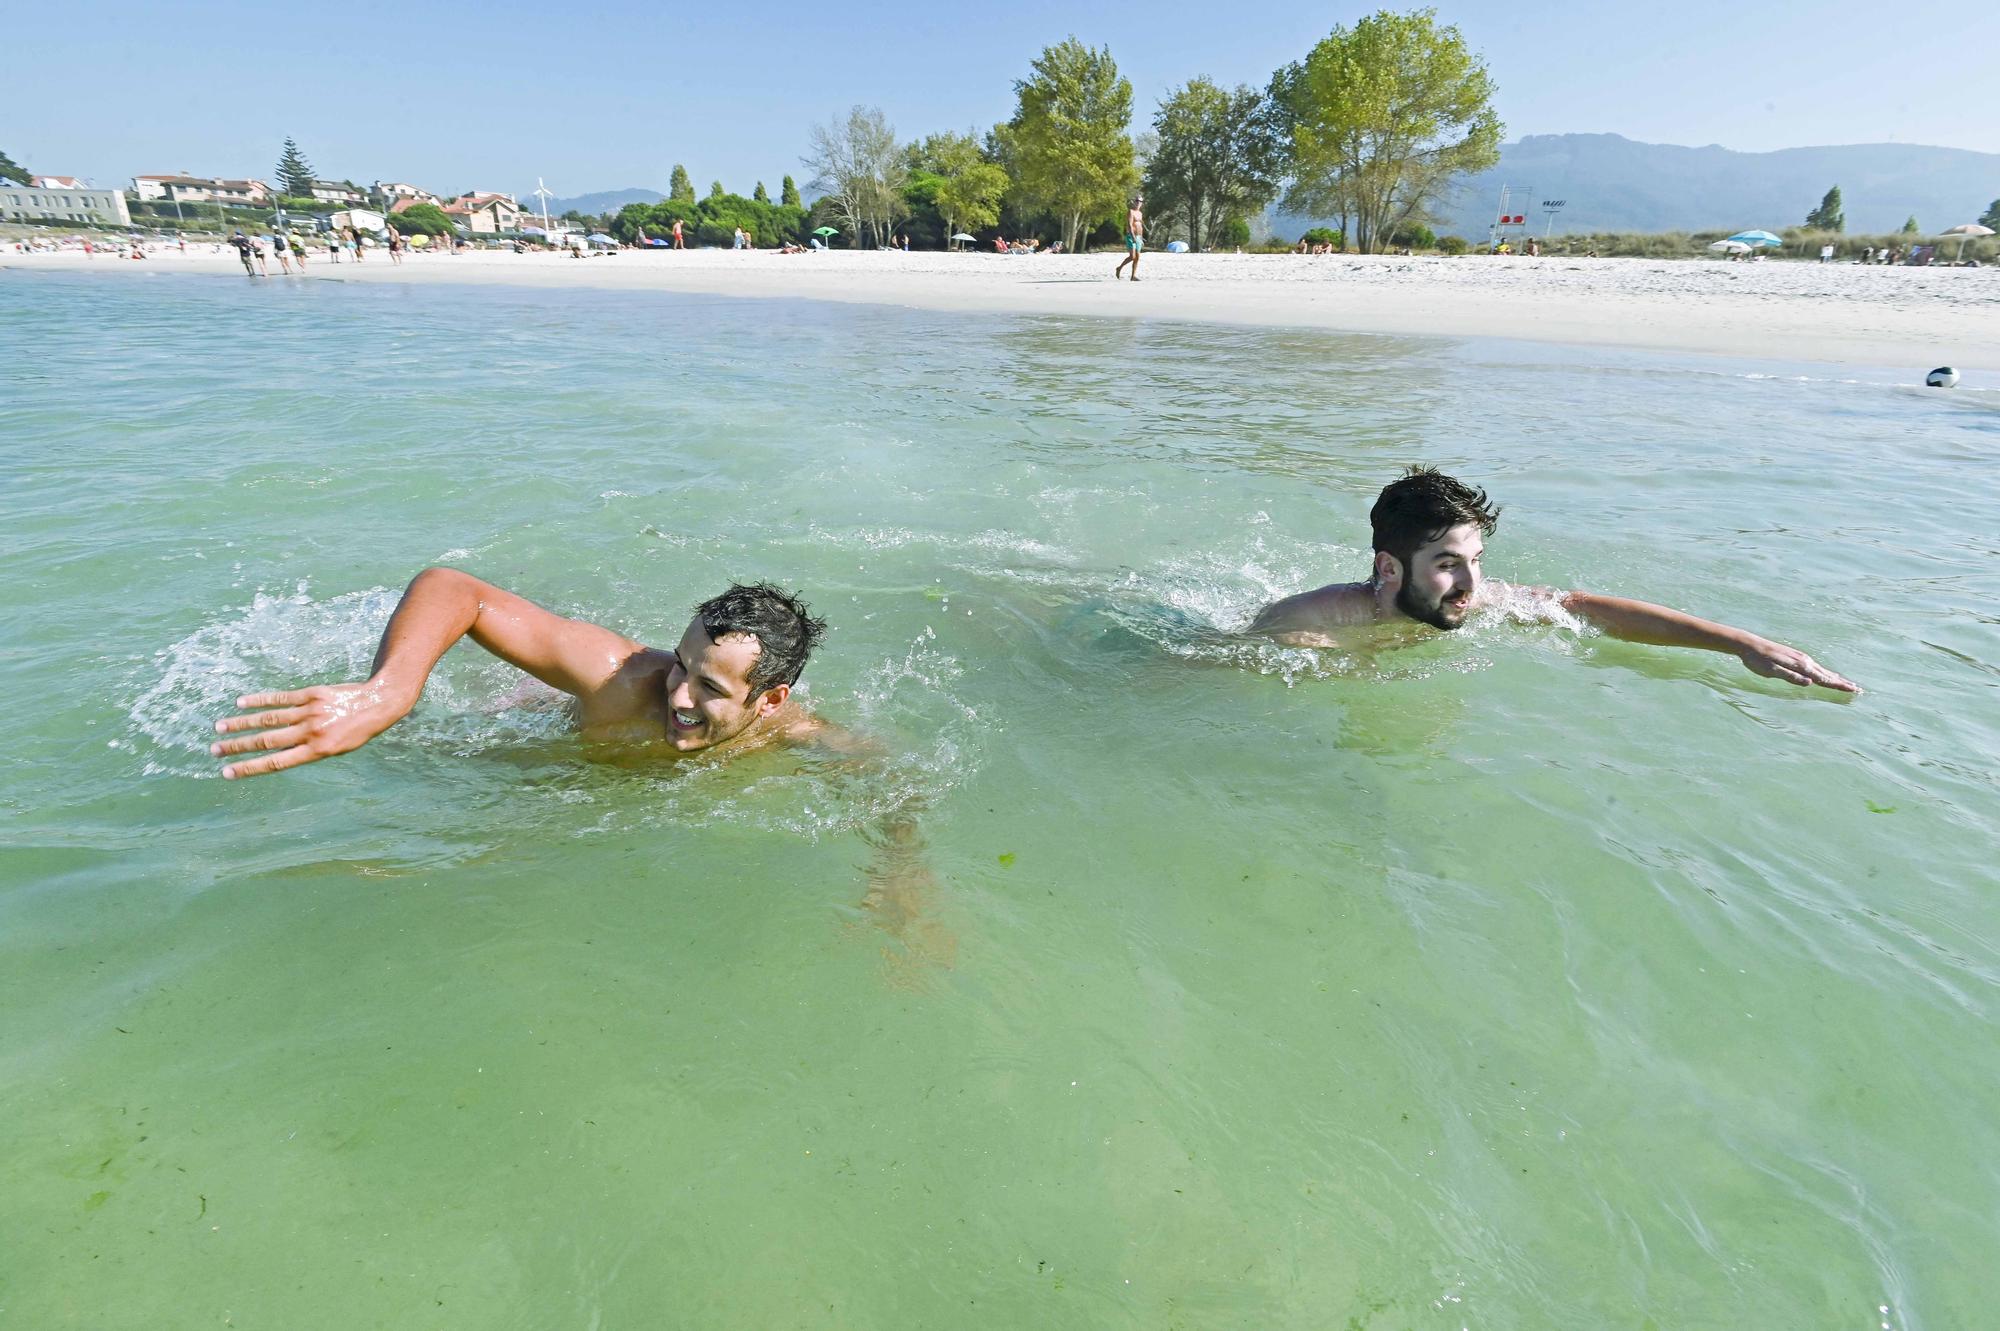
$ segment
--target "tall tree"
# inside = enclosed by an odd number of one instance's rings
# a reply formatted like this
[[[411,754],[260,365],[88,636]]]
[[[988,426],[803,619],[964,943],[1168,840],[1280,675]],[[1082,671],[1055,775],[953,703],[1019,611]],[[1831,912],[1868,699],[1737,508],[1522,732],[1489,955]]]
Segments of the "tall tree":
[[[681,204],[692,204],[697,200],[690,176],[682,164],[676,163],[672,169],[668,198],[670,202]]]
[[[1844,217],[1842,196],[1840,188],[1836,183],[1826,194],[1819,205],[1806,218],[1804,224],[1806,228],[1837,233],[1844,231]]]
[[[1274,117],[1268,114],[1264,95],[1246,85],[1227,92],[1205,77],[1196,77],[1161,101],[1153,122],[1158,144],[1149,152],[1145,175],[1149,209],[1185,220],[1194,250],[1219,241],[1226,225],[1262,209],[1278,192],[1284,152]]]
[[[1045,49],[1031,66],[1030,77],[1016,82],[1017,107],[1014,117],[997,131],[1003,155],[1024,202],[1055,216],[1062,229],[1065,248],[1074,251],[1089,228],[1116,215],[1140,180],[1129,130],[1132,108],[1132,85],[1119,72],[1107,48],[1092,50],[1073,37]]]
[[[1404,224],[1422,220],[1458,175],[1494,165],[1503,128],[1492,108],[1494,85],[1483,61],[1472,52],[1455,26],[1440,26],[1432,9],[1403,14],[1381,11],[1358,21],[1351,29],[1339,25],[1300,62],[1277,71],[1270,87],[1278,121],[1288,140],[1290,186],[1284,199],[1289,210],[1315,215],[1353,217],[1353,237],[1364,252],[1373,252]]]
[[[1995,199],[1979,220],[1980,224],[2000,232],[2000,199]]]
[[[894,131],[881,110],[856,104],[845,117],[811,128],[809,153],[801,160],[814,172],[809,185],[822,193],[821,203],[829,205],[833,216],[842,221],[852,244],[887,243],[893,227],[906,213],[902,193],[907,176],[907,163],[897,144]]]
[[[953,234],[962,231],[970,232],[993,225],[1000,213],[1000,203],[1009,183],[1005,169],[989,158],[974,135],[945,132],[929,136],[913,149],[913,169],[939,177],[934,196],[946,243]]]
[[[1901,229],[1902,234],[1909,235],[1916,235],[1920,234],[1918,222],[1914,215],[1910,215]]]
[[[759,180],[755,185],[752,198],[756,203],[767,204],[771,201],[763,181]]]
[[[803,207],[800,194],[791,175],[788,174],[782,177],[781,188],[780,205],[787,207]]]
[[[286,197],[311,198],[315,178],[313,170],[292,138],[287,136],[276,169],[276,174],[280,193]]]
[[[31,175],[4,152],[0,152],[0,180],[24,185],[28,183]]]
[[[711,189],[708,197],[713,200],[718,200],[724,197],[725,193],[724,187],[719,180],[714,180],[711,185]]]

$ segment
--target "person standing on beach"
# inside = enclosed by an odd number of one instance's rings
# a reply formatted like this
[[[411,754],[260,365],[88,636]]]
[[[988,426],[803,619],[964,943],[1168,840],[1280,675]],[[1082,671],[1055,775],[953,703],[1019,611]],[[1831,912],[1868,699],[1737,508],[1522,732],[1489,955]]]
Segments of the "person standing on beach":
[[[1802,686],[1818,685],[1845,693],[1860,693],[1859,685],[1822,666],[1804,653],[1750,632],[1650,603],[1577,590],[1513,586],[1482,576],[1483,539],[1495,531],[1499,510],[1489,503],[1486,493],[1428,467],[1414,467],[1382,490],[1370,512],[1374,558],[1371,576],[1364,582],[1333,584],[1279,600],[1260,611],[1248,630],[1289,646],[1348,647],[1419,625],[1447,631],[1461,627],[1472,615],[1490,609],[1547,621],[1564,611],[1616,638],[1656,645],[1695,648],[1737,656],[1752,673]]]
[[[273,252],[273,256],[279,261],[282,271],[289,276],[291,270],[288,248],[281,233],[274,230],[269,237]]]
[[[677,217],[674,221],[672,227],[672,248],[676,250],[684,250],[683,231],[683,224],[681,219]]]
[[[402,261],[402,237],[400,231],[390,223],[386,228],[388,250],[392,265],[399,265]]]
[[[247,276],[256,277],[257,273],[253,263],[253,247],[250,238],[239,230],[230,237],[229,243],[236,248]]]
[[[227,780],[281,771],[359,748],[410,713],[440,657],[468,635],[488,652],[574,698],[575,724],[586,741],[664,745],[666,757],[709,751],[743,752],[767,743],[837,738],[791,696],[799,676],[827,626],[794,596],[768,584],[734,585],[699,606],[674,650],[653,649],[606,627],[563,617],[459,570],[433,566],[413,579],[387,625],[368,680],[243,695],[236,703],[244,712],[217,721],[211,755],[235,759],[221,770]]]
[[[1143,208],[1144,200],[1142,195],[1135,195],[1130,200],[1124,238],[1127,255],[1119,264],[1114,274],[1115,279],[1122,277],[1124,269],[1129,262],[1132,268],[1131,279],[1135,283],[1138,279],[1137,266],[1143,246],[1144,225]]]

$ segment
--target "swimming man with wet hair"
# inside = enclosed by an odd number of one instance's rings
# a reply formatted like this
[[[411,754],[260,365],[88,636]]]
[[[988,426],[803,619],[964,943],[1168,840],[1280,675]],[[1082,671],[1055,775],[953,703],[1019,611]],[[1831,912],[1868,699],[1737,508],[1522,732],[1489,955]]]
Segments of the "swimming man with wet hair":
[[[459,570],[435,567],[414,578],[387,625],[369,680],[247,695],[237,700],[242,711],[215,724],[224,738],[210,747],[217,757],[261,754],[223,767],[225,779],[280,771],[360,748],[412,710],[435,664],[462,636],[575,700],[577,727],[586,740],[616,743],[663,742],[676,754],[755,747],[768,740],[805,741],[827,728],[790,696],[826,625],[794,596],[768,584],[735,585],[699,606],[675,650],[652,649],[610,629],[561,616]]]
[[[1752,672],[1801,686],[1816,685],[1856,694],[1859,686],[1817,663],[1803,652],[1743,630],[1650,603],[1578,590],[1515,587],[1481,575],[1482,542],[1495,531],[1499,512],[1484,492],[1429,467],[1414,467],[1382,490],[1371,511],[1374,559],[1370,578],[1362,582],[1333,584],[1277,601],[1261,610],[1250,629],[1286,645],[1328,647],[1353,645],[1347,639],[1365,626],[1412,622],[1446,631],[1457,629],[1476,611],[1516,597],[1559,607],[1614,637],[1642,643],[1709,650],[1737,656]]]

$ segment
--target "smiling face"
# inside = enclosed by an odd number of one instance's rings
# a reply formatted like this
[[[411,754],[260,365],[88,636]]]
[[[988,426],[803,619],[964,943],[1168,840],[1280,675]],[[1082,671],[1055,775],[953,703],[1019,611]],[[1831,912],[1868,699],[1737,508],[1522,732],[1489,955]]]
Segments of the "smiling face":
[[[1461,627],[1474,604],[1481,584],[1480,560],[1483,555],[1483,540],[1479,527],[1469,523],[1449,527],[1442,535],[1416,548],[1405,565],[1385,552],[1378,552],[1377,578],[1396,578],[1394,606],[1410,618],[1446,631]]]
[[[710,639],[698,616],[688,627],[676,651],[676,660],[666,678],[667,740],[683,753],[708,748],[736,738],[759,720],[776,712],[789,697],[789,685],[778,684],[753,695],[748,678],[761,652],[761,643],[751,635],[725,633],[720,641]]]

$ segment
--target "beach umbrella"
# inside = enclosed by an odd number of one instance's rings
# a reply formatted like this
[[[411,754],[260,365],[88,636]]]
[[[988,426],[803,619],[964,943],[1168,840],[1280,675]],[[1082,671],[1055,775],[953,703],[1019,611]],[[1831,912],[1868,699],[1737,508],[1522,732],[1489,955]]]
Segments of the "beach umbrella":
[[[1174,253],[1185,253],[1190,251],[1187,242],[1177,240],[1169,242],[1165,248],[1167,252]]]
[[[839,234],[837,229],[827,226],[823,226],[814,230],[813,234],[823,237],[828,237]]]
[[[1956,258],[1962,259],[1965,241],[1969,239],[1995,235],[1994,230],[1977,223],[1966,223],[1948,229],[1940,233],[1940,237],[1955,237],[1959,243]]]
[[[520,234],[526,236],[546,237],[549,233],[543,228],[534,226],[530,226],[521,229]]]
[[[951,239],[959,242],[976,243],[976,237],[962,232],[951,235]]]
[[[1750,247],[1780,247],[1785,243],[1781,238],[1767,231],[1753,230],[1734,234],[1727,238],[1730,241],[1740,243]]]
[[[1731,239],[1733,240],[1720,240],[1712,243],[1708,247],[1711,251],[1735,254],[1747,253],[1751,247],[1746,243]]]
[[[587,238],[591,244],[608,247],[615,247],[618,243],[614,237],[601,232],[590,234]]]

